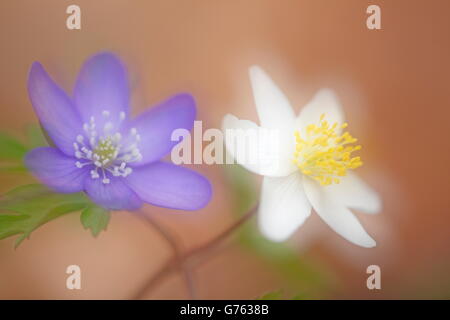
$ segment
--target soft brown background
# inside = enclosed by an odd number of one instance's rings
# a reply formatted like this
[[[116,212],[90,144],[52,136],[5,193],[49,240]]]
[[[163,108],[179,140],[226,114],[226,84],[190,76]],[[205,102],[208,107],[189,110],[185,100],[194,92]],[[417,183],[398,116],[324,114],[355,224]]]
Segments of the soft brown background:
[[[337,0],[154,1],[98,0],[5,0],[0,3],[0,82],[1,130],[20,136],[25,124],[36,122],[25,88],[28,69],[33,61],[39,60],[57,81],[70,91],[80,64],[90,55],[102,50],[111,50],[119,54],[129,67],[133,90],[133,107],[136,112],[178,91],[190,91],[198,98],[199,116],[207,127],[219,127],[223,114],[230,112],[245,118],[256,119],[247,73],[247,67],[255,63],[263,66],[283,89],[297,108],[301,108],[317,89],[327,86],[335,89],[343,101],[352,131],[362,141],[365,164],[359,173],[382,194],[385,210],[378,216],[359,216],[368,231],[379,242],[376,249],[358,248],[337,236],[314,215],[297,233],[291,241],[292,246],[332,271],[339,283],[329,296],[337,298],[450,298],[449,212],[450,114],[450,1],[394,0],[389,1]],[[13,251],[13,239],[0,241],[0,298],[89,298],[126,298],[170,257],[169,247],[154,230],[129,213],[115,213],[107,232],[95,239],[80,226],[78,215],[72,214],[52,222],[36,231],[18,250]],[[232,244],[194,271],[199,298],[253,298],[267,291],[289,286],[257,258]],[[188,248],[203,243],[222,230],[236,218],[231,212],[229,189],[221,166],[205,166],[197,168],[212,180],[215,193],[211,204],[199,212],[176,214],[172,211],[150,207],[145,208],[156,219],[178,234]],[[174,275],[149,294],[148,298],[187,298],[181,278]],[[71,263],[82,267],[82,291],[70,291],[65,288],[65,268]],[[70,31],[65,28],[66,6],[75,3],[82,8],[82,30]],[[367,291],[365,269],[372,263],[382,267],[382,291]],[[366,28],[366,9],[369,4],[379,4],[382,10],[382,30],[372,31]],[[0,187],[3,192],[26,179],[2,174]],[[255,178],[255,188],[259,188],[259,180]]]

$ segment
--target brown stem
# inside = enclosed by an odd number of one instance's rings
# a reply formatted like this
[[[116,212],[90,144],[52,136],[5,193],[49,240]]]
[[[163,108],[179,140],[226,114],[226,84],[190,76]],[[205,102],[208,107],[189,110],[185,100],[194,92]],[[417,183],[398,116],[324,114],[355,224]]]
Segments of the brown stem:
[[[250,218],[256,213],[258,206],[256,205],[233,224],[223,231],[217,236],[206,243],[190,250],[183,256],[184,260],[190,259],[195,256],[207,254],[212,251],[216,248],[229,236]]]
[[[162,268],[153,275],[137,292],[131,299],[142,299],[146,294],[157,286],[163,278],[170,274],[173,270],[178,269],[183,270],[180,266],[188,267],[189,261],[197,257],[201,258],[203,255],[209,254],[220,246],[223,241],[256,213],[258,206],[257,204],[237,221],[217,236],[204,244],[194,248],[181,255],[176,256],[165,263]],[[192,278],[188,279],[185,274],[185,280],[188,285],[189,286],[189,280],[193,289]],[[169,234],[166,229],[163,235],[167,240],[167,234]],[[174,237],[169,237],[172,241]]]
[[[189,266],[184,265],[182,259],[182,247],[176,236],[172,235],[170,231],[160,224],[157,221],[141,210],[137,212],[139,217],[154,227],[170,245],[174,253],[174,259],[178,267],[181,272],[187,288],[190,299],[196,299],[196,292],[192,278],[192,275],[188,267]]]

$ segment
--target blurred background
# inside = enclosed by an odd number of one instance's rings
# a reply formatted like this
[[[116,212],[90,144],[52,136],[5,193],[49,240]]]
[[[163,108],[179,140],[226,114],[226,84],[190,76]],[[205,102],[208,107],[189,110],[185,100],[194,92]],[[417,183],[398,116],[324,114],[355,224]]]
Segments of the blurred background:
[[[109,50],[118,54],[128,66],[132,90],[133,114],[177,92],[189,90],[196,98],[204,128],[219,128],[226,112],[257,121],[247,70],[251,64],[260,64],[281,87],[298,111],[320,87],[335,89],[343,104],[352,134],[359,138],[363,147],[361,154],[365,163],[358,173],[382,195],[384,208],[380,215],[356,214],[379,245],[373,249],[360,248],[347,242],[332,231],[314,214],[286,244],[274,244],[261,239],[252,220],[231,238],[221,249],[193,268],[194,284],[198,299],[254,299],[268,293],[284,298],[352,298],[371,299],[450,298],[449,168],[450,154],[448,119],[450,115],[450,3],[446,0],[372,0],[284,0],[209,1],[41,0],[13,0],[0,2],[1,72],[0,81],[1,131],[26,143],[37,136],[30,125],[37,123],[26,90],[27,73],[33,61],[40,61],[55,80],[70,93],[81,64],[89,56],[99,51]],[[106,231],[95,238],[80,225],[78,213],[68,214],[39,228],[14,251],[14,236],[0,241],[0,299],[127,299],[172,257],[171,248],[158,232],[131,213],[115,212]],[[146,212],[177,236],[186,249],[205,243],[228,227],[257,202],[261,179],[235,166],[204,166],[195,167],[212,181],[215,196],[209,206],[198,212],[180,212],[148,206]],[[186,287],[179,272],[172,272],[144,296],[149,299],[188,299]],[[16,186],[33,181],[26,172],[2,170],[0,174],[0,193],[5,192]],[[66,290],[66,267],[72,264],[80,265],[82,272],[82,290]],[[72,4],[81,6],[81,30],[67,30],[65,9]],[[366,9],[371,3],[381,6],[382,30],[368,30]],[[371,264],[380,265],[382,290],[368,290],[366,268]]]

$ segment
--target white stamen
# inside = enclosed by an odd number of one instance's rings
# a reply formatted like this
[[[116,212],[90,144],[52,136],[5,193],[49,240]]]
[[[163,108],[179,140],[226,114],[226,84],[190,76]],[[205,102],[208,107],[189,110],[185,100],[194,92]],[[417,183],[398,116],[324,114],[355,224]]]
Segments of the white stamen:
[[[90,173],[92,178],[95,179],[99,178],[99,175],[97,171],[96,172],[96,168],[95,170],[91,170]]]
[[[84,137],[82,135],[78,135],[76,138],[77,142],[82,143],[83,143]]]
[[[113,124],[111,122],[107,122],[104,126],[104,132],[106,132],[112,129],[113,128]]]
[[[137,145],[141,138],[136,128],[131,128],[129,132],[132,139],[127,138],[124,141],[120,132],[115,129],[114,123],[109,121],[103,124],[103,129],[100,134],[97,133],[96,126],[95,117],[91,116],[88,122],[83,124],[83,128],[84,134],[78,135],[73,143],[74,152],[76,159],[82,159],[86,162],[75,161],[75,167],[80,168],[87,166],[91,166],[90,174],[92,179],[96,179],[102,177],[102,182],[107,185],[111,182],[110,177],[125,177],[132,173],[134,170],[126,165],[131,162],[139,161],[143,158]],[[110,110],[103,110],[101,115],[106,118],[111,116]],[[125,120],[126,116],[125,112],[120,112],[119,117],[120,121]],[[107,176],[108,171],[112,176]],[[89,142],[88,144],[84,140]]]

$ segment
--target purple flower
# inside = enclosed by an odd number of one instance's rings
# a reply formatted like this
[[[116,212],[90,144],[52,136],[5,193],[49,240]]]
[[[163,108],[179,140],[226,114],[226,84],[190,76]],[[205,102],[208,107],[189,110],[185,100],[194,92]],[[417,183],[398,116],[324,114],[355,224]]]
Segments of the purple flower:
[[[191,129],[196,115],[195,101],[190,94],[177,94],[135,118],[130,119],[129,92],[126,70],[118,58],[109,53],[101,53],[90,58],[83,66],[79,75],[71,98],[50,78],[40,63],[36,62],[31,67],[28,82],[28,90],[31,102],[43,128],[54,143],[55,147],[43,147],[34,149],[27,154],[25,160],[26,165],[39,180],[58,192],[67,193],[83,191],[97,204],[107,209],[116,210],[131,210],[139,208],[144,202],[162,207],[187,210],[195,210],[204,207],[211,199],[211,187],[208,180],[194,171],[159,160],[168,154],[177,142],[171,141],[172,131],[178,128]]]

